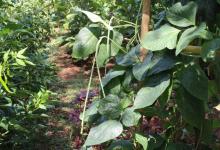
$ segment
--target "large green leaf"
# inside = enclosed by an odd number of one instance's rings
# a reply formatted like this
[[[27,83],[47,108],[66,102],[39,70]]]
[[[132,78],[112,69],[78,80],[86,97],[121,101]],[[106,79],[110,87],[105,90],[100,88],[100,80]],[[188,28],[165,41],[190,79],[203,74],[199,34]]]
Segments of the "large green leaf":
[[[104,98],[100,100],[98,109],[99,113],[108,117],[114,119],[119,117],[122,111],[122,109],[119,97],[114,95],[109,95]]]
[[[97,145],[105,142],[115,138],[119,136],[122,132],[123,131],[123,127],[121,123],[117,121],[113,120],[108,120],[97,126],[92,128],[91,129],[87,138],[84,145],[86,146]]]
[[[143,62],[140,62],[134,65],[134,67],[132,69],[133,74],[136,79],[140,81],[144,79],[146,76],[147,72],[150,68],[150,64],[153,56],[153,53],[149,51]]]
[[[131,84],[133,77],[132,71],[130,70],[128,71],[127,71],[124,77],[124,79],[122,83],[122,85],[125,90],[129,90],[129,89],[131,86],[130,82]]]
[[[169,9],[167,13],[167,18],[170,23],[179,27],[187,27],[193,25],[195,25],[196,16],[197,8],[197,4],[194,2],[189,2],[187,5],[183,6],[182,5],[180,2],[178,2]]]
[[[105,64],[107,60],[110,56],[108,52],[107,54],[107,48],[106,44],[101,44],[99,48],[99,51],[97,56],[96,63],[97,63],[99,67],[103,67]]]
[[[109,52],[106,50],[108,50],[107,48],[107,44],[102,43],[99,48],[99,51],[97,57],[97,62],[99,67],[103,67],[107,62],[110,57],[117,55],[121,47],[123,39],[123,35],[117,31],[113,30],[111,33],[113,34],[112,37],[111,41],[110,39]]]
[[[137,47],[134,47],[126,54],[122,56],[116,57],[116,61],[118,65],[123,66],[129,66],[134,64],[138,62],[139,60],[140,62],[139,58],[140,54],[140,46],[135,46]]]
[[[204,102],[190,95],[184,88],[180,87],[176,92],[176,100],[177,104],[182,116],[185,121],[193,126],[199,128],[197,129],[201,129],[204,119],[205,115],[204,117],[205,112],[204,107]]]
[[[179,40],[177,46],[176,51],[176,55],[177,55],[184,49],[194,40],[198,38],[205,39],[211,39],[212,37],[212,35],[206,30],[206,26],[203,22],[199,27],[192,27],[184,31]]]
[[[210,58],[215,56],[215,52],[218,50],[220,50],[220,38],[216,38],[218,39],[214,39],[210,41],[205,43],[202,47],[202,51],[201,55],[203,59],[205,59]]]
[[[171,69],[175,66],[176,62],[176,60],[171,54],[167,53],[155,53],[153,57],[151,62],[149,66],[149,69],[147,75],[148,76],[160,73],[161,72]]]
[[[148,146],[148,142],[149,142],[147,137],[145,137],[139,134],[135,134],[135,139],[138,143],[142,145],[143,149],[143,150],[147,150]]]
[[[114,70],[116,71],[113,70],[111,71],[107,74],[106,75],[102,80],[102,85],[105,86],[114,78],[122,75],[125,73],[125,70]]]
[[[123,35],[117,31],[115,30],[113,30],[112,33],[113,34],[111,38],[112,40],[110,42],[110,52],[111,56],[116,56],[117,55],[119,50],[120,50],[123,40]]]
[[[141,114],[137,112],[133,112],[135,111],[131,108],[127,108],[124,112],[122,116],[122,121],[123,125],[126,125],[124,126],[129,127],[137,125],[141,117]]]
[[[217,3],[220,4],[220,0],[217,0]]]
[[[179,34],[180,30],[171,26],[167,24],[164,25],[158,29],[157,30],[148,32],[144,37],[144,38],[142,42],[142,46],[147,49],[152,51],[156,51],[165,49],[166,48],[170,49],[174,49],[176,46],[178,34]]]
[[[203,71],[198,67],[194,65],[192,67],[191,65],[183,69],[183,70],[180,77],[181,83],[186,90],[192,95],[197,98],[204,101],[208,101],[208,79]]]
[[[158,98],[166,89],[169,86],[170,82],[170,77],[167,75],[158,75],[160,76],[155,76],[149,80],[145,86],[139,90],[135,99],[134,104],[134,109],[138,109],[146,107],[152,105]]]
[[[98,113],[98,109],[99,101],[94,101],[90,106],[85,112],[84,119],[84,121],[88,122],[89,120],[89,118]],[[83,115],[81,112],[80,117],[81,121],[83,116]]]
[[[73,58],[82,59],[86,58],[91,54],[95,52],[97,43],[98,42],[98,38],[100,35],[100,30],[99,28],[93,27],[88,28],[84,27],[86,28],[81,29],[79,33],[77,34],[75,38],[75,42],[73,46],[72,52],[72,56]]]
[[[121,89],[121,83],[120,78],[115,78],[111,80],[112,81],[108,83],[104,88],[105,93],[106,95],[111,94],[118,95],[120,93]]]

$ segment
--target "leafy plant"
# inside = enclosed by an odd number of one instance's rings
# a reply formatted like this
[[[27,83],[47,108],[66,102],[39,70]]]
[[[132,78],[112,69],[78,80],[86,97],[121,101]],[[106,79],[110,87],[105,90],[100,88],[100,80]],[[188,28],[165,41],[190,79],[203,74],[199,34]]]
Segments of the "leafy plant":
[[[213,111],[212,106],[217,104],[219,100],[218,95],[218,90],[214,90],[220,77],[215,73],[219,70],[219,62],[215,63],[218,59],[218,52],[220,48],[218,43],[219,33],[219,25],[212,29],[203,22],[201,22],[198,18],[203,16],[195,17],[200,6],[195,2],[190,2],[183,6],[180,2],[174,5],[166,11],[166,22],[159,28],[146,34],[145,38],[141,42],[141,46],[150,50],[142,63],[139,58],[140,46],[135,47],[125,55],[116,56],[116,65],[106,74],[101,83],[102,98],[96,101],[96,107],[94,105],[82,114],[86,118],[90,118],[96,115],[100,117],[93,121],[93,126],[90,131],[84,146],[85,147],[104,143],[107,148],[116,138],[125,140],[127,131],[131,133],[130,143],[133,143],[137,150],[141,146],[145,149],[176,149],[181,147],[183,149],[215,149],[217,146],[213,138],[213,132],[216,128],[215,124],[216,122],[215,118],[206,117]],[[147,133],[143,126],[145,118],[153,118],[153,116],[159,117],[162,123],[161,130]],[[94,113],[90,114],[91,110]],[[87,121],[90,119],[82,120]],[[193,46],[188,45],[193,44]]]

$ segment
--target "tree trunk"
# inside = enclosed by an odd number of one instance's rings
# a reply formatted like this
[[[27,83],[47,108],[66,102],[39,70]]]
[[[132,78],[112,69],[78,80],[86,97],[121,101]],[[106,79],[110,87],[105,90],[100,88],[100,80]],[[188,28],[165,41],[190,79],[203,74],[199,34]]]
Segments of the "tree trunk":
[[[142,15],[141,32],[141,39],[142,41],[144,37],[149,30],[150,19],[151,1],[152,0],[143,0],[143,4]],[[143,60],[147,54],[147,50],[145,48],[141,48],[141,52],[140,56],[141,60]]]

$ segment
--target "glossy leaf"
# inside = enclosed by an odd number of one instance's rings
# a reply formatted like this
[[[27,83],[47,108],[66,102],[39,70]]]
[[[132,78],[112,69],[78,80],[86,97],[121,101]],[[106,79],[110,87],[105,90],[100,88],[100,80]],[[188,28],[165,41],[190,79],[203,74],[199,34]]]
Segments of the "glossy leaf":
[[[196,16],[197,8],[198,8],[196,3],[194,2],[190,2],[187,4],[183,6],[182,6],[181,2],[178,2],[169,9],[167,13],[167,18],[170,23],[179,27],[187,27],[193,25],[195,25]]]
[[[99,22],[103,24],[110,30],[114,29],[112,27],[107,24],[109,23],[107,23],[99,16],[91,12],[82,10],[77,10],[85,14],[86,16],[87,14],[87,16],[91,21],[95,23]]]
[[[84,119],[84,121],[88,121],[90,117],[98,113],[98,109],[99,101],[94,101],[90,106],[85,112]],[[81,121],[83,116],[83,115],[81,112],[80,117]]]
[[[150,79],[144,87],[139,90],[135,99],[134,104],[134,109],[138,109],[146,107],[152,105],[167,88],[169,86],[170,82],[170,77],[167,75],[163,75],[159,76],[156,76]]]
[[[135,134],[135,139],[138,143],[142,145],[143,149],[143,150],[147,150],[148,146],[148,138],[143,136],[139,134]]]
[[[204,23],[202,24],[198,27],[192,27],[184,31],[179,40],[177,46],[176,51],[176,55],[177,55],[184,49],[194,40],[198,38],[205,39],[211,39],[212,37],[212,35],[206,30],[206,26]]]
[[[140,46],[135,46],[137,47],[134,47],[126,54],[122,56],[116,57],[116,63],[121,66],[129,66],[134,64],[138,62],[139,60],[140,62],[139,58],[140,54]]]
[[[104,98],[100,100],[98,109],[99,113],[110,118],[114,119],[119,117],[122,111],[122,108],[120,104],[120,100],[118,96],[113,95],[109,95]]]
[[[109,51],[108,53],[107,49],[108,51],[107,46],[107,44],[102,43],[99,48],[98,54],[97,57],[97,62],[99,67],[103,67],[107,62],[110,57],[117,55],[121,47],[123,39],[123,35],[117,31],[113,30],[112,32],[113,36],[112,34],[112,39],[110,40]]]
[[[91,54],[95,52],[97,43],[98,42],[98,38],[100,34],[100,29],[94,27],[88,28],[84,27],[84,28],[80,30],[80,31],[76,36],[75,38],[75,42],[73,46],[72,53],[72,57],[78,59],[82,59],[86,58]]]
[[[119,78],[115,78],[111,80],[112,81],[108,83],[104,88],[105,94],[108,94],[106,95],[111,94],[118,95],[120,93],[121,89],[121,83]]]
[[[149,76],[160,73],[161,72],[171,69],[175,66],[176,62],[175,58],[173,57],[169,54],[164,53],[158,54],[159,53],[155,54],[154,55],[151,62],[150,61],[149,69],[147,75],[148,76]]]
[[[115,30],[112,31],[113,34],[111,39],[112,39],[110,42],[110,52],[111,56],[116,56],[118,53],[121,47],[123,40],[123,35],[117,31]]]
[[[176,47],[178,34],[180,33],[180,30],[171,26],[167,24],[166,24],[157,29],[158,30],[148,32],[144,37],[143,41],[142,42],[142,46],[147,49],[153,51],[157,51],[162,50],[166,48],[170,49],[174,49]]]
[[[99,48],[99,50],[96,61],[96,64],[97,62],[99,67],[103,67],[105,64],[107,60],[110,56],[108,52],[107,54],[107,48],[106,44],[101,44]]]
[[[124,126],[129,127],[137,125],[141,117],[141,114],[137,112],[133,112],[135,111],[131,108],[127,108],[124,112],[122,116],[122,121],[123,125],[126,125]]]
[[[91,128],[91,129],[87,138],[84,145],[86,146],[97,145],[105,142],[115,138],[119,136],[122,132],[123,131],[123,127],[121,123],[117,121],[113,120],[108,120],[95,127]]]
[[[134,66],[132,69],[133,74],[136,79],[140,81],[144,79],[145,78],[147,73],[150,68],[150,64],[153,56],[153,53],[152,52],[148,52],[148,53],[143,62],[138,63],[135,65]]]
[[[125,70],[114,70],[116,71],[113,70],[111,71],[107,74],[106,75],[102,80],[103,87],[104,86],[106,86],[113,78],[123,75],[125,72]]]

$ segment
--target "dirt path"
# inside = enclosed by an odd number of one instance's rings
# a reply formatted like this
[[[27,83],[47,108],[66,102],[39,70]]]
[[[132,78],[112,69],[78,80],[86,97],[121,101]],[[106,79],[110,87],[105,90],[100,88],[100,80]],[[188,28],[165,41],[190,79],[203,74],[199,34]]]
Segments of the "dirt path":
[[[75,113],[76,110],[79,114],[78,106],[73,103],[75,98],[79,91],[86,88],[88,81],[88,77],[89,71],[88,67],[79,63],[74,63],[73,60],[69,54],[67,54],[65,45],[62,47],[52,47],[56,50],[50,55],[50,59],[55,65],[57,69],[57,82],[53,84],[52,91],[58,94],[56,97],[59,103],[55,107],[50,114],[50,118],[48,124],[48,129],[46,133],[48,140],[46,144],[45,149],[52,150],[68,150],[77,149],[77,145],[81,144],[78,136],[80,127],[79,123],[75,122],[71,118],[71,114]]]

